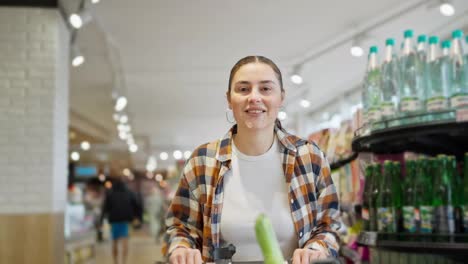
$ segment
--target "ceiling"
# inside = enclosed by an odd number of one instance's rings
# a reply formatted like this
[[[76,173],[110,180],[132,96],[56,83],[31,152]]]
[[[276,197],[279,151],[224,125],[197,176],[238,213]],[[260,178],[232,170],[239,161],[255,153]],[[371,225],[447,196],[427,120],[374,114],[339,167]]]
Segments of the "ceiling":
[[[230,68],[242,57],[255,54],[267,56],[278,64],[284,75],[287,100],[286,111],[289,117],[285,123],[293,129],[297,128],[297,116],[310,115],[308,127],[313,126],[315,113],[331,109],[340,100],[355,100],[359,85],[364,73],[366,61],[365,56],[358,58],[350,57],[349,50],[353,36],[362,31],[366,31],[366,38],[362,41],[365,48],[377,43],[382,50],[386,37],[395,37],[399,43],[406,28],[413,28],[416,34],[425,33],[446,36],[455,28],[463,27],[468,24],[468,0],[452,0],[457,10],[453,17],[442,17],[433,1],[384,0],[324,1],[223,1],[101,0],[97,5],[90,5],[94,20],[78,31],[76,41],[86,57],[86,62],[78,68],[71,68],[71,88],[70,97],[71,113],[95,129],[101,138],[106,138],[112,148],[125,149],[126,145],[118,139],[116,125],[112,117],[114,110],[114,98],[117,94],[128,96],[128,105],[126,109],[139,150],[133,156],[135,166],[142,166],[150,154],[159,155],[160,151],[191,150],[201,144],[223,136],[230,126],[225,117],[226,101],[225,96]],[[288,80],[296,64],[302,64],[301,74],[306,82],[298,87]],[[309,109],[300,109],[297,100],[306,98],[312,103]],[[76,1],[70,1],[66,6],[69,12],[75,9]],[[166,162],[159,161],[161,165],[170,164],[174,160]]]

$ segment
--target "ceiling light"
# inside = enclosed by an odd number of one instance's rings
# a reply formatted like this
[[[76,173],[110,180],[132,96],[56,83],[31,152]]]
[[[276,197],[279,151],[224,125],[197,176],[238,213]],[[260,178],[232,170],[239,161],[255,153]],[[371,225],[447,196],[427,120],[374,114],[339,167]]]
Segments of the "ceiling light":
[[[122,171],[123,173],[123,175],[128,177],[131,176],[132,173],[131,172],[128,168],[126,168]]]
[[[180,160],[181,159],[183,155],[181,151],[177,150],[173,152],[173,156],[176,160]]]
[[[106,178],[104,174],[99,174],[98,179],[100,180],[98,181],[104,182]]]
[[[287,117],[287,116],[286,112],[282,111],[281,110],[278,114],[278,119],[281,121],[286,119]]]
[[[185,159],[189,159],[192,153],[190,152],[192,151],[185,151],[184,153],[184,157]]]
[[[359,57],[363,56],[364,52],[363,48],[360,46],[354,45],[350,48],[350,52],[353,57]]]
[[[366,33],[365,32],[357,34],[353,39],[352,42],[350,49],[350,54],[354,57],[360,57],[364,55],[364,51],[363,47],[362,42],[366,37]]]
[[[85,59],[76,45],[72,45],[71,51],[72,65],[73,67],[77,67],[81,65],[85,62]]]
[[[126,107],[127,103],[127,98],[123,96],[120,96],[117,100],[116,102],[115,109],[117,112],[121,111]]]
[[[138,151],[138,146],[136,144],[132,144],[131,146],[130,144],[129,151],[133,153],[134,153]]]
[[[158,174],[160,173],[156,174],[155,179],[155,180],[159,182],[163,180],[163,178],[162,174]]]
[[[131,134],[127,136],[127,144],[130,145],[135,144],[135,142],[133,137]]]
[[[74,13],[70,15],[69,20],[70,24],[76,29],[78,29],[82,27],[84,25],[91,21],[91,17],[92,19],[90,12],[87,10],[84,9],[78,13]]]
[[[83,141],[81,144],[81,148],[86,151],[90,149],[90,143],[87,141]]]
[[[122,131],[120,131],[119,134],[119,138],[122,140],[126,140],[128,138],[128,134],[126,132]]]
[[[157,167],[157,162],[155,157],[154,156],[150,156],[148,159],[146,167],[147,171],[153,172]]]
[[[91,0],[92,5],[93,4],[96,4],[100,2],[100,0]]]
[[[71,159],[74,161],[78,161],[80,158],[80,154],[77,152],[72,152],[71,155]]]
[[[306,108],[310,107],[310,101],[304,99],[300,101],[300,105],[304,108]]]
[[[160,154],[160,159],[164,161],[168,159],[168,153],[164,152],[163,152],[161,153]]]
[[[440,5],[439,9],[441,14],[445,16],[450,16],[454,15],[455,11],[455,10],[454,6],[450,3],[446,1]]]
[[[296,74],[295,74],[291,76],[291,80],[293,83],[298,85],[303,83],[303,79],[300,75]]]
[[[124,124],[128,122],[128,118],[127,115],[122,115],[124,116],[121,116],[119,120],[120,120],[120,122]]]

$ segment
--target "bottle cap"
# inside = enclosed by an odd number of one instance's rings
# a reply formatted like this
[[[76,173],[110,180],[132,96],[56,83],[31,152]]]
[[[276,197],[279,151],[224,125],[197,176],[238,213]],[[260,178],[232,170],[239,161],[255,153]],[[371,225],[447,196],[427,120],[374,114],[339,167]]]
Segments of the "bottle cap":
[[[463,36],[463,31],[459,30],[456,30],[452,32],[452,37],[455,38],[462,38]]]
[[[396,41],[392,38],[388,38],[386,41],[386,46],[390,45],[393,46],[394,46],[395,42]]]
[[[446,40],[442,42],[442,48],[450,48],[451,47],[451,43],[450,40]]]
[[[439,42],[439,38],[436,36],[431,36],[429,39],[429,44],[438,44]]]
[[[408,30],[404,31],[404,38],[412,38],[413,36],[413,30]]]
[[[427,40],[427,36],[423,34],[424,35],[419,35],[417,41],[419,43],[428,41]]]
[[[377,53],[378,51],[378,47],[376,46],[371,46],[370,49],[370,53]]]

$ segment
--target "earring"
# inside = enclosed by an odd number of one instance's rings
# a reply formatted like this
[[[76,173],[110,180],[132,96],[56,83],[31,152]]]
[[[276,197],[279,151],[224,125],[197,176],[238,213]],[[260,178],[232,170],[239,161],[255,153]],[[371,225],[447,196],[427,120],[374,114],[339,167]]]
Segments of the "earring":
[[[225,113],[226,119],[229,123],[234,124],[235,122],[232,111],[231,109],[227,108]],[[232,120],[230,120],[229,116],[229,112],[230,114],[231,112]]]

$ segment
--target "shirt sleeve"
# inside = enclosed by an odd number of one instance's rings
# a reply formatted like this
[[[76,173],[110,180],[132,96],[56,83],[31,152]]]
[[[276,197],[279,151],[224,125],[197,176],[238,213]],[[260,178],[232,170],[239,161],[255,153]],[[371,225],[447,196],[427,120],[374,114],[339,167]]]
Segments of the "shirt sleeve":
[[[202,249],[202,237],[203,223],[202,212],[199,201],[192,192],[189,185],[190,179],[193,181],[195,180],[191,166],[189,161],[185,167],[177,191],[168,210],[165,223],[166,225],[166,231],[162,251],[163,255],[167,256],[171,254],[173,250],[179,247],[194,248]]]
[[[327,160],[322,152],[320,153],[321,161],[320,171],[316,181],[316,185],[318,198],[317,203],[317,224],[312,231],[311,238],[305,243],[304,248],[308,248],[321,251],[328,256],[338,257],[339,243],[339,237],[337,231],[340,225],[339,218],[339,202],[335,186],[331,177],[330,168]]]

